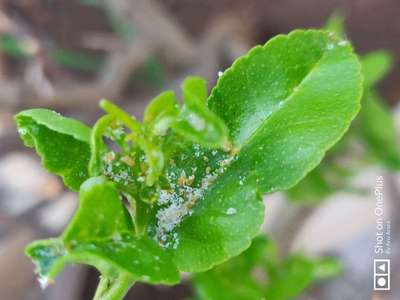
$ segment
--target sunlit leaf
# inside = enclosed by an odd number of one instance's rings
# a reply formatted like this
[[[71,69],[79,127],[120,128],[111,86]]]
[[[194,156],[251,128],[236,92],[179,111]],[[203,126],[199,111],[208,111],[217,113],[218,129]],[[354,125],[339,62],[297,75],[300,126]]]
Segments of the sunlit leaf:
[[[312,31],[297,31],[287,36],[276,37],[262,47],[256,47],[245,56],[239,59],[220,78],[208,101],[210,109],[225,121],[230,131],[230,139],[240,148],[237,155],[214,151],[215,153],[199,148],[194,151],[194,158],[190,159],[190,149],[182,153],[177,151],[167,173],[174,192],[168,195],[166,203],[158,212],[158,217],[155,221],[159,237],[173,240],[168,245],[175,249],[176,262],[181,270],[188,271],[205,270],[238,254],[248,247],[263,221],[263,205],[261,201],[262,193],[288,189],[293,186],[320,162],[324,154],[343,134],[358,111],[361,92],[361,78],[359,62],[348,44],[344,44],[324,32]],[[192,176],[194,180],[190,187],[189,199],[177,203],[175,196],[187,189],[186,179]],[[178,211],[178,217],[169,219],[167,214]],[[196,197],[194,209],[190,196],[194,193]],[[165,236],[163,230],[172,227]]]

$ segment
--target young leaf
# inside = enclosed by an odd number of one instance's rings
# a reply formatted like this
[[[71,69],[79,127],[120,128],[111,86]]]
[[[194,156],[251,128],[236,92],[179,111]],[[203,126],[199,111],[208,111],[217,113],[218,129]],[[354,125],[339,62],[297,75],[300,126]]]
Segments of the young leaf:
[[[344,37],[345,35],[345,27],[344,29],[345,18],[343,14],[339,11],[336,11],[330,16],[325,26],[325,29],[336,34],[339,37]]]
[[[393,58],[389,52],[383,51],[377,51],[370,53],[363,56],[361,61],[362,65],[362,70],[364,78],[364,84],[365,88],[372,88],[388,73],[391,68],[393,64]]]
[[[379,159],[389,168],[395,170],[400,170],[400,148],[393,118],[388,109],[379,98],[377,94],[373,92],[368,92],[364,95],[363,102],[363,106],[360,115],[361,132],[367,145],[377,157]]]
[[[172,126],[173,130],[182,135],[186,138],[196,143],[209,147],[215,147],[222,146],[227,137],[227,130],[225,124],[212,112],[205,106],[207,93],[207,89],[205,80],[199,77],[192,76],[184,80],[182,87],[185,104],[180,115],[177,120]]]
[[[149,123],[154,121],[164,115],[168,115],[172,113],[176,110],[177,100],[175,94],[171,91],[167,91],[162,93],[153,99],[149,104],[146,109],[144,113],[144,122]]]
[[[206,82],[203,78],[196,76],[188,76],[184,81],[182,85],[183,95],[185,102],[188,106],[190,106],[197,103],[205,103],[207,98],[207,89]]]
[[[167,175],[174,192],[167,191],[161,202],[168,203],[160,208],[153,223],[159,239],[171,240],[166,247],[173,247],[177,267],[183,271],[203,271],[238,254],[248,247],[263,221],[263,205],[260,199],[263,193],[287,189],[295,184],[320,162],[324,154],[343,134],[358,111],[361,92],[361,82],[360,65],[350,46],[320,30],[294,31],[287,36],[278,36],[262,47],[256,47],[243,57],[238,59],[220,78],[208,101],[210,109],[226,122],[230,131],[230,139],[241,148],[239,154],[227,157],[217,151],[212,152],[199,148],[195,152],[195,159],[190,159],[188,152],[178,152],[171,156],[173,163],[168,166]],[[195,179],[191,184],[185,184],[188,178]],[[189,195],[183,200],[175,195]]]
[[[160,283],[172,284],[179,282],[179,273],[173,264],[169,253],[158,246],[156,242],[147,237],[138,238],[133,235],[134,230],[129,215],[121,202],[117,191],[113,184],[102,177],[93,177],[82,184],[80,192],[80,206],[72,221],[60,238],[35,242],[27,247],[27,253],[37,265],[37,271],[40,277],[52,280],[63,268],[66,263],[83,263],[95,266],[105,277],[111,277],[117,274],[129,274],[133,280],[139,280],[155,284]]]
[[[75,191],[79,190],[81,183],[88,178],[88,164],[90,157],[90,149],[89,145],[90,133],[90,128],[78,121],[69,118],[63,117],[52,111],[45,109],[31,109],[20,112],[15,117],[20,135],[26,146],[34,147],[42,159],[42,163],[47,170],[62,177],[66,186]]]

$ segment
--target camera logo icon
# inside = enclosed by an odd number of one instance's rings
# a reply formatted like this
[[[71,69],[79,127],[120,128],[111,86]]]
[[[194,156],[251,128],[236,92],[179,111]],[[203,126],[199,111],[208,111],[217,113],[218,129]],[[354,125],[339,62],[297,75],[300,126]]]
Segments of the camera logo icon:
[[[374,290],[390,290],[390,260],[388,259],[374,259]]]

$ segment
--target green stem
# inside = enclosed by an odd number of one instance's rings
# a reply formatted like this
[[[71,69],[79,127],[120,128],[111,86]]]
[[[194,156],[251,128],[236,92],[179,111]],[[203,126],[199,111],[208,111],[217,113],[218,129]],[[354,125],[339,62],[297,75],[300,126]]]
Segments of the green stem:
[[[124,111],[119,107],[113,103],[105,99],[103,99],[100,103],[100,107],[105,111],[110,114],[113,115],[126,125],[125,126],[131,130],[134,134],[138,136],[142,135],[143,131],[142,126],[133,116],[131,116]]]
[[[91,154],[89,165],[89,174],[92,176],[96,176],[101,174],[101,152],[104,148],[103,134],[109,125],[116,118],[112,115],[105,115],[98,120],[94,126],[91,132],[90,142]]]
[[[132,276],[126,273],[118,274],[118,277],[114,278],[110,278],[102,275],[93,300],[122,300],[132,286],[134,285],[135,281]]]

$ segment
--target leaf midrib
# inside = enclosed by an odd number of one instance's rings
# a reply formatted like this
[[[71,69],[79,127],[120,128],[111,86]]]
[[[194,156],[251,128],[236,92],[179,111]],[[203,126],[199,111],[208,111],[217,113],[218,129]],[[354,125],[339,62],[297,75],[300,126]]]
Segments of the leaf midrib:
[[[264,128],[268,124],[272,117],[276,112],[280,111],[285,108],[288,104],[292,102],[291,99],[295,98],[295,95],[299,92],[301,87],[315,71],[319,67],[320,63],[329,52],[325,49],[323,54],[321,56],[312,66],[307,74],[297,85],[292,88],[292,93],[289,94],[285,99],[281,101],[282,105],[277,105],[276,109],[272,110],[265,118],[261,123],[248,138],[246,138],[244,142],[240,145],[240,149],[242,149],[246,146],[252,142],[252,141]]]

